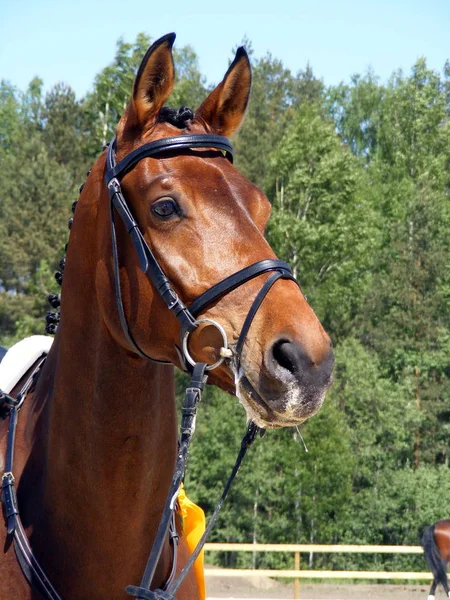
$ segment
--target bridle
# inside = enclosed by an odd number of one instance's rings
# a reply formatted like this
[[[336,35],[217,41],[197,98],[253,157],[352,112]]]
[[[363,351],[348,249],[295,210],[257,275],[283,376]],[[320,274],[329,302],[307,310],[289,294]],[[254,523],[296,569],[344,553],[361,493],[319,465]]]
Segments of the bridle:
[[[252,279],[265,273],[272,272],[255,299],[244,322],[234,353],[238,363],[248,331],[260,305],[274,283],[280,278],[295,280],[290,266],[282,260],[268,259],[259,261],[246,267],[209,288],[187,307],[179,297],[153,254],[132,214],[121,188],[120,179],[143,159],[149,157],[158,158],[196,149],[213,149],[223,152],[228,160],[233,161],[233,148],[228,139],[219,135],[207,134],[190,134],[166,138],[145,144],[129,154],[118,163],[116,161],[116,139],[109,144],[107,152],[105,181],[109,192],[111,231],[116,302],[122,329],[129,344],[139,356],[153,360],[137,344],[128,326],[121,297],[119,266],[114,214],[114,209],[120,217],[133,243],[137,253],[141,270],[146,274],[168,308],[175,314],[181,325],[181,343],[184,357],[190,371],[196,363],[189,354],[187,341],[189,335],[199,324],[198,316],[213,302]],[[222,336],[223,344],[220,358],[213,364],[206,367],[208,371],[218,367],[226,357],[231,357],[225,332],[220,324],[210,319],[204,319],[210,324],[216,327]]]
[[[120,185],[120,179],[143,159],[150,157],[155,158],[205,148],[221,151],[229,161],[233,162],[233,147],[227,138],[211,134],[191,134],[166,138],[145,144],[129,154],[117,164],[116,159],[116,139],[111,142],[107,149],[105,181],[109,192],[116,301],[122,328],[128,342],[141,357],[150,358],[137,344],[128,326],[121,298],[118,254],[114,218],[114,208],[120,217],[134,244],[142,271],[146,274],[168,308],[173,311],[181,326],[181,343],[187,369],[192,373],[190,385],[186,391],[182,415],[180,444],[175,472],[164,511],[140,586],[128,586],[127,591],[140,600],[161,598],[167,600],[175,593],[200,550],[215,520],[246,450],[255,438],[258,428],[251,424],[241,444],[241,451],[230,479],[205,533],[179,578],[164,590],[149,591],[162,548],[175,498],[184,473],[190,439],[194,433],[196,408],[206,381],[205,371],[209,371],[219,366],[223,360],[234,355],[235,368],[238,368],[244,343],[252,322],[263,300],[278,279],[288,279],[296,281],[288,264],[280,260],[268,259],[259,261],[246,267],[218,282],[198,297],[187,307],[179,297],[153,254],[128,206]],[[268,272],[272,273],[264,283],[253,302],[243,324],[234,352],[229,349],[226,334],[222,326],[212,319],[196,319],[200,314],[215,301],[252,279]],[[196,362],[191,356],[188,349],[188,336],[202,322],[207,322],[218,329],[222,337],[222,346],[219,359],[212,365]]]
[[[139,600],[174,600],[173,594],[177,591],[201,550],[211,530],[247,450],[261,429],[251,422],[244,436],[236,462],[214,512],[200,541],[181,572],[175,580],[175,558],[169,579],[160,590],[149,590],[169,530],[175,556],[176,536],[173,518],[178,491],[183,480],[190,442],[195,429],[196,410],[209,372],[217,367],[227,358],[233,358],[235,369],[239,367],[243,346],[253,320],[261,304],[271,288],[278,279],[288,279],[297,283],[288,264],[283,261],[274,259],[261,260],[242,269],[210,287],[187,307],[179,297],[154,255],[132,214],[121,189],[120,180],[144,158],[159,158],[206,148],[220,151],[232,162],[232,146],[228,139],[214,134],[190,134],[166,138],[145,144],[124,157],[120,162],[116,162],[116,139],[107,148],[105,180],[110,198],[110,217],[115,293],[120,323],[129,346],[142,358],[154,360],[139,347],[128,326],[121,294],[119,259],[115,222],[115,211],[119,216],[136,249],[140,267],[164,302],[180,322],[182,355],[186,368],[191,374],[190,384],[186,390],[182,411],[179,444],[175,471],[161,519],[140,585],[127,587],[125,591]],[[16,552],[24,574],[33,588],[37,589],[45,600],[62,600],[47,578],[34,555],[25,534],[20,518],[16,495],[13,471],[14,443],[18,413],[30,388],[37,378],[42,361],[16,399],[0,391],[0,407],[10,419],[4,475],[2,479],[2,497],[9,541],[14,540]],[[197,318],[208,306],[228,293],[256,277],[270,273],[254,300],[245,319],[234,351],[229,348],[225,331],[219,323],[209,318]],[[207,322],[218,329],[222,339],[219,359],[213,364],[196,362],[189,353],[188,338],[201,322]]]

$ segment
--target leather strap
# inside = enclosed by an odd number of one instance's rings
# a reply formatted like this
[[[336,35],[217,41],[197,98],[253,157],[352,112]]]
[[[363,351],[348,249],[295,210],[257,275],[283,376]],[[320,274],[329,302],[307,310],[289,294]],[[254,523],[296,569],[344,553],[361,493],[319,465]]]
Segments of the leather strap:
[[[248,449],[252,445],[256,438],[258,433],[264,436],[264,430],[262,430],[251,421],[241,442],[241,447],[231,473],[215,509],[201,538],[182,570],[176,579],[165,585],[163,589],[149,590],[150,584],[141,582],[140,586],[128,585],[125,591],[130,595],[140,600],[175,600],[174,595],[181,585],[201,551],[217,519],[221,509]]]
[[[137,224],[130,212],[120,188],[116,180],[112,180],[108,188],[110,194],[111,202],[121,218],[127,231],[130,235],[138,255],[141,269],[147,275],[165,303],[168,309],[172,310],[181,323],[183,331],[191,331],[196,327],[194,319],[184,304],[180,299],[153,254]]]
[[[107,165],[108,170],[105,177],[107,185],[111,179],[121,177],[131,170],[142,158],[159,156],[162,154],[173,152],[181,153],[180,151],[186,149],[207,148],[211,148],[223,151],[230,162],[233,162],[233,148],[228,139],[220,135],[208,134],[192,134],[165,138],[145,144],[130,153],[117,164],[114,156],[113,160],[108,160]],[[110,145],[111,150],[115,150],[115,148],[111,148],[115,143],[115,138]]]
[[[14,459],[15,437],[19,410],[45,359],[43,357],[17,396],[17,404],[10,409],[9,417],[10,419],[5,460],[5,471],[2,478],[2,499],[7,527],[7,546],[13,539],[15,552],[23,573],[31,587],[38,592],[44,600],[62,600],[40,566],[31,549],[20,518],[15,487],[15,481],[13,473]]]
[[[117,243],[113,205],[113,201],[110,201],[110,219],[111,235],[113,260],[114,278],[116,304],[122,329],[129,345],[140,357],[156,362],[157,362],[145,353],[137,344],[128,326],[126,318],[122,299],[120,279],[120,273]]]
[[[186,390],[182,409],[181,428],[181,435],[176,462],[175,471],[155,538],[141,581],[138,591],[146,591],[150,588],[166,537],[170,519],[184,474],[187,460],[190,441],[195,429],[196,412],[197,406],[201,398],[201,394],[207,378],[205,363],[197,363],[193,370],[190,385]],[[139,594],[140,600],[145,597]]]
[[[14,535],[17,518],[19,514],[17,502],[17,498],[15,488],[15,479],[13,473],[15,439],[17,422],[18,408],[15,406],[10,409],[9,415],[10,423],[8,433],[5,462],[5,470],[2,479],[2,499],[7,529],[7,535],[10,537]]]
[[[226,498],[233,482],[238,472],[248,449],[253,444],[259,432],[261,437],[265,434],[265,430],[261,429],[252,422],[248,424],[247,430],[241,442],[241,447],[231,473],[215,509],[201,538],[182,570],[176,579],[164,589],[173,596],[179,588],[201,551],[218,517],[219,513]]]
[[[246,317],[239,336],[235,351],[239,365],[245,339],[258,309],[271,288],[278,279],[290,279],[296,283],[297,283],[291,272],[283,271],[272,273],[258,293]]]
[[[43,600],[62,600],[62,598],[57,592],[49,580],[36,559],[30,546],[19,516],[17,516],[15,525],[14,540],[15,552],[23,573],[32,588],[38,592],[42,596]]]
[[[291,267],[282,260],[274,259],[264,259],[244,268],[214,285],[190,304],[189,309],[194,317],[203,312],[205,308],[219,298],[252,279],[264,273],[275,270],[285,274],[293,279]]]
[[[144,145],[128,155],[117,165],[115,155],[115,138],[109,145],[106,158],[107,170],[105,177],[110,198],[110,214],[116,301],[121,325],[129,345],[140,357],[159,362],[148,355],[137,345],[128,325],[121,296],[119,262],[114,217],[114,209],[120,217],[127,232],[130,236],[136,251],[141,269],[147,276],[164,301],[168,309],[173,311],[180,323],[182,335],[196,328],[196,316],[210,304],[222,296],[261,274],[275,270],[286,274],[289,278],[293,278],[290,266],[283,261],[275,259],[265,259],[244,268],[213,286],[194,301],[189,308],[180,299],[152,252],[129,208],[121,189],[119,179],[143,158],[150,156],[159,156],[162,152],[200,147],[211,147],[232,152],[232,147],[227,139],[217,135],[195,134],[162,139]]]

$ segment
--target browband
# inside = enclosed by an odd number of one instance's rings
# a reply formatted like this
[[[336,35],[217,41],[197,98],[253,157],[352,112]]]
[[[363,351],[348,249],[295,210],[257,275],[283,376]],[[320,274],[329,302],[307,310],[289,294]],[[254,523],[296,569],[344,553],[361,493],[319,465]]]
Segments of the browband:
[[[164,153],[186,149],[209,148],[216,149],[224,152],[227,159],[233,163],[233,149],[232,145],[228,139],[222,136],[213,134],[190,134],[165,138],[145,144],[133,151],[116,164],[115,156],[115,152],[107,152],[107,171],[105,178],[107,186],[111,179],[121,177],[130,170],[143,158],[158,156]],[[115,150],[116,139],[114,138],[111,144]]]

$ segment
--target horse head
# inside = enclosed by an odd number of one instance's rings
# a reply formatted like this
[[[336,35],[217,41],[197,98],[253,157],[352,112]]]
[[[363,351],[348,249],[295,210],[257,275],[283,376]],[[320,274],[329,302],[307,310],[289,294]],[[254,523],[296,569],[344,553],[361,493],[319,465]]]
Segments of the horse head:
[[[272,209],[267,197],[237,170],[222,150],[209,146],[202,148],[182,148],[178,151],[166,148],[156,156],[146,156],[125,170],[119,183],[133,218],[155,258],[179,297],[188,308],[211,287],[249,266],[264,260],[275,261],[276,256],[263,235]],[[295,281],[280,276],[261,299],[244,339],[239,340],[242,329],[256,297],[271,275],[273,269],[241,282],[202,306],[198,326],[188,337],[188,353],[196,361],[215,363],[223,343],[221,330],[205,318],[220,324],[232,352],[210,374],[210,382],[239,397],[250,419],[262,427],[278,427],[298,424],[318,412],[332,377],[333,358],[329,338]],[[174,86],[173,34],[168,34],[149,47],[137,73],[130,102],[117,128],[115,147],[118,162],[152,142],[180,136],[214,135],[228,137],[237,131],[243,120],[251,89],[251,68],[245,49],[239,48],[223,79],[195,112],[186,109],[176,112],[164,107]],[[154,360],[167,361],[185,370],[179,323],[140,268],[138,254],[122,225],[117,224],[117,245],[120,264],[120,292],[128,328],[137,347]],[[97,293],[106,325],[111,334],[129,353],[133,351],[111,299],[114,294],[114,275],[111,264],[111,241],[108,229],[103,240],[103,258],[96,272]],[[104,162],[99,161],[90,178],[104,176]]]

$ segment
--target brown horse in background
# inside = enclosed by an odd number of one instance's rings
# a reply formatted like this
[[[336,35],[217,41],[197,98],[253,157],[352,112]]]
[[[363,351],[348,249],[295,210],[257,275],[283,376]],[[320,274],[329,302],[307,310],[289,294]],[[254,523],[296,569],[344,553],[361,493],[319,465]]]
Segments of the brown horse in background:
[[[434,577],[429,593],[428,600],[434,600],[434,595],[438,585],[442,584],[447,595],[450,599],[450,592],[447,575],[447,567],[450,560],[450,520],[441,520],[429,526],[425,529],[421,539],[421,544],[424,549],[424,555]]]
[[[76,208],[68,249],[61,296],[61,322],[37,383],[21,409],[16,438],[15,476],[21,517],[36,557],[63,600],[113,600],[128,598],[123,588],[139,582],[165,504],[177,453],[177,424],[173,366],[184,369],[180,347],[180,325],[139,266],[137,252],[119,219],[116,227],[121,293],[126,321],[135,343],[151,360],[141,357],[122,328],[115,295],[108,191],[104,182],[106,156],[103,152],[90,172]],[[126,173],[121,182],[132,213],[145,239],[178,294],[188,307],[199,295],[219,281],[258,261],[277,258],[263,236],[271,208],[264,194],[237,171],[222,152],[208,149],[144,159]],[[238,394],[250,420],[265,428],[299,425],[319,410],[330,382],[333,362],[329,339],[296,283],[284,278],[272,287],[257,311],[242,349],[238,374],[231,357],[211,372],[209,381],[232,394]],[[146,54],[136,76],[129,104],[117,128],[116,148],[119,160],[147,143],[171,137],[205,133],[230,136],[242,123],[250,92],[251,74],[248,56],[241,47],[224,78],[189,119],[174,125],[163,108],[174,84],[172,46],[175,35],[168,35],[155,42]],[[257,276],[216,300],[201,314],[221,324],[233,348],[253,301],[270,274]],[[6,551],[0,562],[0,600],[37,600],[38,595],[31,590],[2,531]],[[203,322],[191,335],[189,350],[196,360],[214,363],[220,347],[216,329]],[[172,569],[172,550],[166,539],[151,588],[161,587]],[[196,599],[199,595],[193,575],[187,578],[176,596],[182,599]],[[177,571],[183,567],[189,553],[181,530]],[[1,423],[0,440],[4,454],[6,425]]]

